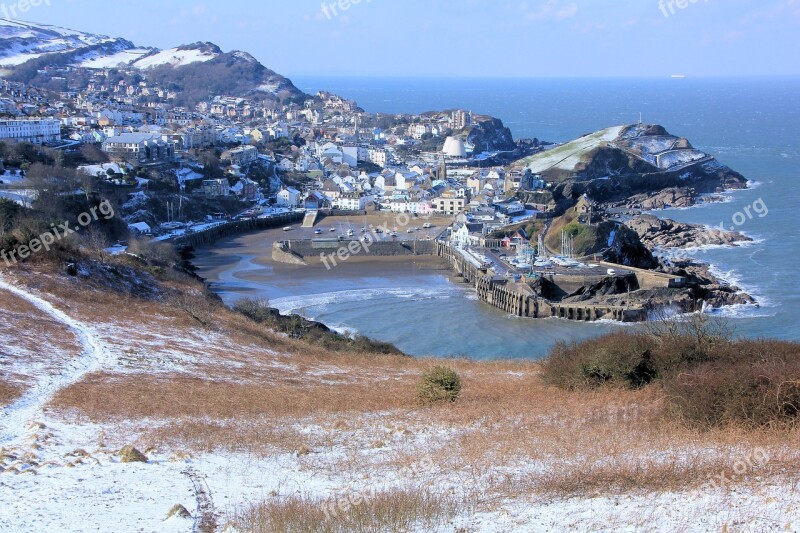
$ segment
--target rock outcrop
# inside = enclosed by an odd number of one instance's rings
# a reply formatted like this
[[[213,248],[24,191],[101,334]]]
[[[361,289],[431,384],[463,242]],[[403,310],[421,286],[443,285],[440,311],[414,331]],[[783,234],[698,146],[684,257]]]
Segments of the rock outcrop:
[[[693,224],[683,223],[668,219],[660,219],[651,215],[640,215],[624,223],[627,227],[633,230],[639,237],[642,242],[649,250],[678,248],[685,249],[694,248],[711,245],[734,245],[738,243],[752,241],[752,239],[738,232],[730,231]]]

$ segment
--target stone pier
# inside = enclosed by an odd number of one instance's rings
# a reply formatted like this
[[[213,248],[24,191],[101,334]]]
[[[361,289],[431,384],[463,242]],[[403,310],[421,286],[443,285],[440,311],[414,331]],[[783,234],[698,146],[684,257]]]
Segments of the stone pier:
[[[564,304],[548,301],[538,296],[528,284],[489,274],[488,269],[462,251],[438,240],[436,246],[436,254],[446,260],[454,272],[466,282],[472,284],[476,289],[479,299],[513,316],[533,318],[546,318],[553,317],[579,321],[594,321],[602,319],[630,322],[645,320],[646,316],[643,310],[638,308],[630,309],[626,307],[602,306],[576,303]]]

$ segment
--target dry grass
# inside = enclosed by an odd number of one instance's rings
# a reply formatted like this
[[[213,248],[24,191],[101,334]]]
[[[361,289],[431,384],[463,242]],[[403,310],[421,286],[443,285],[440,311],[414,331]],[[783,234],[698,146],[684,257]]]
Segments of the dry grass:
[[[295,533],[352,533],[382,531],[405,531],[421,528],[429,530],[442,525],[456,514],[457,505],[446,496],[418,488],[413,489],[343,494],[339,497],[320,500],[294,496],[284,499],[274,499],[246,506],[235,514],[232,522],[237,529],[254,533],[290,532]]]
[[[21,396],[24,388],[19,385],[10,383],[0,380],[0,408],[8,405]]]
[[[213,322],[203,325],[183,311],[156,301],[131,296],[120,306],[118,294],[105,290],[82,290],[80,285],[45,275],[36,278],[41,288],[70,303],[64,310],[79,319],[96,325],[105,342],[118,348],[141,349],[131,364],[174,351],[195,356],[201,361],[183,370],[166,370],[157,375],[134,365],[128,374],[110,372],[93,374],[58,393],[49,408],[77,413],[108,427],[129,420],[130,433],[117,435],[147,451],[151,446],[192,453],[224,449],[261,455],[298,451],[298,461],[313,472],[367,477],[378,472],[397,472],[424,459],[437,467],[434,476],[485,489],[481,500],[472,503],[489,507],[503,498],[555,495],[559,497],[686,489],[703,485],[711,476],[731,471],[736,463],[758,448],[770,451],[770,461],[734,482],[747,485],[751,475],[782,480],[800,477],[797,443],[800,432],[729,427],[706,430],[687,428],[667,417],[665,397],[660,387],[566,391],[543,383],[540,366],[532,362],[447,360],[461,378],[462,390],[456,402],[430,407],[418,405],[415,386],[425,370],[440,361],[405,357],[331,352],[276,334],[223,308],[215,309]],[[299,532],[321,512],[319,500],[273,500],[242,511],[236,519],[269,529],[262,524],[294,524]],[[404,508],[425,509],[425,493],[396,495]],[[401,511],[398,516],[433,516],[435,512]],[[392,503],[388,501],[382,515],[393,526]],[[350,527],[369,529],[366,514],[363,523],[348,523]],[[381,450],[364,460],[364,449]],[[324,452],[336,449],[333,459]]]

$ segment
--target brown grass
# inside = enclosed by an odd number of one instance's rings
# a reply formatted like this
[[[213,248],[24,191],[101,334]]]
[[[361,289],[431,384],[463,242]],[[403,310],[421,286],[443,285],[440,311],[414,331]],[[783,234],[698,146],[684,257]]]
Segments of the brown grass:
[[[7,406],[21,396],[23,389],[20,385],[10,383],[0,380],[0,407]]]
[[[487,488],[472,504],[479,505],[507,497],[527,497],[538,494],[564,497],[652,490],[682,490],[704,484],[714,474],[730,471],[738,460],[760,447],[770,452],[770,462],[749,475],[792,480],[800,474],[797,452],[799,430],[755,429],[730,425],[723,428],[696,429],[676,423],[668,414],[665,393],[658,385],[639,390],[608,388],[569,391],[545,384],[541,376],[541,366],[533,362],[447,360],[461,378],[462,390],[456,402],[430,407],[418,405],[415,386],[425,370],[440,360],[352,353],[334,353],[280,336],[225,309],[216,308],[213,321],[204,326],[183,311],[152,300],[130,297],[121,306],[119,295],[105,290],[81,290],[81,286],[45,275],[38,279],[39,286],[71,304],[63,309],[82,321],[104,325],[104,341],[133,349],[145,344],[159,353],[141,352],[139,358],[159,357],[162,350],[182,351],[190,338],[206,360],[184,372],[154,374],[134,369],[128,374],[96,373],[58,393],[49,408],[73,412],[110,427],[129,421],[115,439],[134,443],[143,450],[155,448],[190,453],[223,449],[258,454],[296,452],[302,465],[322,474],[346,472],[367,477],[379,471],[397,471],[425,459],[436,467],[438,477],[455,475],[464,483]],[[298,531],[314,517],[319,518],[320,502],[304,500],[272,500],[241,511],[237,519],[254,524],[296,524]],[[334,460],[321,461],[321,454],[335,448],[343,452]],[[171,335],[162,347],[150,329]],[[421,492],[403,506],[419,509]],[[381,450],[366,461],[361,453],[366,449]],[[738,477],[735,483],[748,484],[750,477]]]
[[[427,530],[444,525],[456,512],[456,504],[445,496],[423,489],[394,490],[387,491],[343,494],[339,497],[319,500],[295,496],[259,502],[240,509],[233,518],[232,523],[239,530],[255,533],[291,532],[296,533],[343,533],[377,531],[406,531],[423,527]]]

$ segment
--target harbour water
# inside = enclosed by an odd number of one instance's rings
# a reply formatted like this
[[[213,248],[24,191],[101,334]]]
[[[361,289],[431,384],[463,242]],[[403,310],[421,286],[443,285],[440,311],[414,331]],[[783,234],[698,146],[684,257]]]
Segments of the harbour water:
[[[747,247],[700,250],[694,257],[711,263],[719,275],[755,296],[760,305],[722,310],[740,335],[800,340],[800,278],[797,255],[800,250],[800,233],[797,222],[800,203],[800,78],[724,79],[511,80],[429,79],[298,79],[294,82],[307,93],[323,89],[354,99],[368,112],[411,113],[458,107],[501,118],[517,138],[533,137],[560,142],[612,125],[636,122],[641,111],[646,122],[661,124],[671,133],[688,138],[697,148],[707,151],[754,182],[751,189],[729,194],[726,202],[690,209],[661,211],[657,215],[682,221],[734,228],[757,240]],[[433,263],[386,262],[345,264],[329,272],[312,268],[287,270],[257,259],[265,254],[264,244],[253,235],[222,241],[199,253],[196,264],[228,303],[244,295],[265,297],[284,312],[297,312],[345,331],[354,331],[392,343],[413,355],[464,356],[479,358],[539,358],[557,341],[588,338],[622,326],[606,323],[580,324],[557,319],[531,320],[512,318],[478,301],[473,291],[454,280],[443,266]],[[762,217],[751,206],[761,200],[769,212]]]

